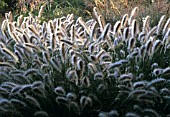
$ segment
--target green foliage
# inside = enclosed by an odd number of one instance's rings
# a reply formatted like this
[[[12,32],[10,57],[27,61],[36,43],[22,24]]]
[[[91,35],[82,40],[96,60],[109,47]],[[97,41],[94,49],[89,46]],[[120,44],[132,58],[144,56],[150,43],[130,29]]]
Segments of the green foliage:
[[[7,5],[4,0],[1,0],[0,3],[0,9],[1,11],[4,7],[8,6]]]

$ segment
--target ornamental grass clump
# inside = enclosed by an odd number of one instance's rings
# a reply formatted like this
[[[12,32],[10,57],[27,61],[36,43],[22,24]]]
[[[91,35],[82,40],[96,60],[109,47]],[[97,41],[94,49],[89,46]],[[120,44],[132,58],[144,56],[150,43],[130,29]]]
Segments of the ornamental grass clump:
[[[53,117],[58,116],[62,117],[71,116],[97,116],[101,117],[122,116],[151,116],[155,117],[164,116],[169,116],[170,103],[170,81],[169,77],[170,69],[170,45],[169,41],[170,31],[170,24],[168,16],[163,15],[159,21],[158,25],[151,28],[148,16],[144,18],[142,27],[139,26],[139,22],[134,18],[138,13],[137,6],[133,9],[130,15],[126,14],[114,24],[109,23],[105,21],[99,10],[95,7],[93,10],[94,17],[86,22],[80,17],[75,20],[73,13],[61,18],[56,18],[52,20],[41,22],[38,16],[30,14],[26,17],[19,16],[15,22],[11,12],[6,14],[6,18],[3,22],[1,28],[3,37],[0,40],[0,101],[0,116],[16,116],[20,117],[29,116],[36,116]],[[41,11],[45,7],[41,6]]]

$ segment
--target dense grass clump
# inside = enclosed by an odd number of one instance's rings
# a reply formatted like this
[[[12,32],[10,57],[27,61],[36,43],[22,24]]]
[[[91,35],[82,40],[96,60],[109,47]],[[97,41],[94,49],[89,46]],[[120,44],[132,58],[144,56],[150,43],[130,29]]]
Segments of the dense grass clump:
[[[13,20],[13,16],[11,12],[6,14],[6,18],[3,22],[1,28],[3,37],[0,40],[0,112],[0,116],[8,116],[27,117],[35,116],[54,117],[58,116],[63,117],[75,117],[82,116],[87,117],[97,116],[101,117],[124,116],[128,117],[149,116],[151,117],[170,116],[169,110],[170,108],[170,78],[169,80],[170,68],[170,18],[164,14],[160,19],[158,24],[152,27],[150,24],[150,16],[143,17],[143,22],[139,22],[135,19],[138,14],[138,7],[135,7],[130,14],[126,14],[114,23],[108,23],[99,10],[95,6],[93,9],[93,18],[85,22],[81,16],[75,20],[73,13],[66,16],[56,18],[52,20],[42,22],[41,19],[45,4],[40,8],[38,15],[29,14],[26,18],[22,15],[17,17],[17,21]]]

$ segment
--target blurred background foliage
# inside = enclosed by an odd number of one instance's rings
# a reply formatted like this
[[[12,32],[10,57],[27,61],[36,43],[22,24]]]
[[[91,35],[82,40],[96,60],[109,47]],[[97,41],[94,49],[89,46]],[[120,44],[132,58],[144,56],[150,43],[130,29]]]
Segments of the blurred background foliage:
[[[0,9],[3,9],[7,4],[3,1],[5,0],[1,0],[0,3]]]
[[[79,17],[83,17],[84,19],[88,19],[92,17],[93,13],[91,15],[93,7],[97,7],[100,11],[104,17],[107,22],[115,23],[118,19],[120,19],[123,14],[128,13],[135,7],[139,7],[139,13],[137,19],[141,22],[143,17],[145,17],[148,15],[152,16],[151,17],[151,24],[152,26],[158,23],[158,19],[164,14],[170,15],[170,1],[168,0],[11,0],[1,0],[0,2],[0,6],[1,20],[4,16],[5,12],[13,11],[14,16],[20,16],[18,15],[23,14],[26,16],[30,12],[36,15],[38,12],[42,4],[46,3],[46,6],[43,17],[41,17],[42,21],[44,21],[58,17],[66,16],[68,14],[74,14],[75,18]]]

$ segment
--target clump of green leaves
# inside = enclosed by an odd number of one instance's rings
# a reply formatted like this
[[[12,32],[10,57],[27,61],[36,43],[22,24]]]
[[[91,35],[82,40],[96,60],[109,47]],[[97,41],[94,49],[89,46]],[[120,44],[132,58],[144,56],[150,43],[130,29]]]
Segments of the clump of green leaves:
[[[6,4],[4,0],[1,0],[0,3],[0,10],[1,10],[5,7],[7,6],[7,2]]]

